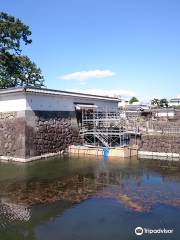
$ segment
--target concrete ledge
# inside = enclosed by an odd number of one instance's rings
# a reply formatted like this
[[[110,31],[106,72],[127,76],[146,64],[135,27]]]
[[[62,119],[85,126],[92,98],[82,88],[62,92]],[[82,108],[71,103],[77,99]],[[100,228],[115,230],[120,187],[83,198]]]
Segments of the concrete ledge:
[[[28,158],[20,158],[8,156],[0,156],[0,161],[11,161],[20,162],[24,163],[29,162],[36,160],[38,160],[42,159],[56,156],[61,155],[62,155],[62,152],[58,152],[56,153],[50,153],[37,156]]]
[[[171,160],[180,161],[180,154],[174,153],[170,153],[158,152],[142,151],[138,151],[138,157],[141,158],[147,158],[158,159]]]

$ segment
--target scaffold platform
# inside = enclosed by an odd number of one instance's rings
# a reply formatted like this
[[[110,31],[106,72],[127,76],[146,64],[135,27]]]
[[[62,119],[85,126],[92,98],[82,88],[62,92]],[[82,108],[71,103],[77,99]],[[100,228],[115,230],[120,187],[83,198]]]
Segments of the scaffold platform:
[[[128,126],[127,120],[121,117],[121,113],[119,112],[103,112],[87,111],[83,111],[82,118],[82,123],[80,131],[80,133],[84,140],[84,144],[87,145],[97,146],[116,147],[127,146],[130,144],[132,136],[135,138],[140,134],[136,128],[133,129]]]

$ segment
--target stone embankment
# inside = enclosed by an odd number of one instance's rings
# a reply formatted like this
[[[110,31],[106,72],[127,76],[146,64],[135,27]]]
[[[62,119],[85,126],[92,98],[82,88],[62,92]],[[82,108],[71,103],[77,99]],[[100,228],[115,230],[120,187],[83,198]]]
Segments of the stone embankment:
[[[180,153],[180,138],[179,136],[165,135],[143,135],[139,146],[139,150],[142,151],[156,152],[169,153]]]
[[[71,116],[71,113],[55,112],[42,112],[44,111],[34,112],[23,111],[21,112],[16,112],[0,113],[0,158],[6,157],[6,159],[13,159],[17,158],[20,160],[48,154],[53,153],[63,153],[67,150],[70,145],[82,144],[82,140],[79,134],[79,130],[75,121],[74,116]]]
[[[36,116],[36,127],[34,132],[33,130],[32,140],[33,140],[32,144],[31,143],[31,138],[27,138],[27,142],[29,139],[29,144],[32,145],[34,145],[32,149],[35,149],[35,154],[32,155],[39,155],[48,153],[53,152],[57,152],[66,151],[71,144],[81,144],[82,140],[79,134],[79,132],[78,128],[73,127],[71,123],[71,119],[69,118],[64,118],[61,116]],[[27,146],[27,152],[29,149],[28,155],[31,155],[31,148]],[[32,130],[28,133],[31,134]]]

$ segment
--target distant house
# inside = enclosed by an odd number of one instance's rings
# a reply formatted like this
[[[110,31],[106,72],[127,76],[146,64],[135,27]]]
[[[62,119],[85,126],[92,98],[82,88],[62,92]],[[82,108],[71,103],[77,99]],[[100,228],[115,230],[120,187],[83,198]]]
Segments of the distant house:
[[[174,98],[169,101],[169,106],[180,106],[180,98]]]
[[[161,108],[157,109],[153,109],[152,112],[154,117],[157,118],[173,118],[175,117],[175,113],[174,109],[170,108]]]
[[[145,104],[141,104],[139,103],[137,104],[130,104],[126,105],[126,111],[150,111],[150,109],[149,105]]]
[[[128,103],[128,101],[126,100],[120,99],[118,104],[118,108],[123,108],[124,109]]]

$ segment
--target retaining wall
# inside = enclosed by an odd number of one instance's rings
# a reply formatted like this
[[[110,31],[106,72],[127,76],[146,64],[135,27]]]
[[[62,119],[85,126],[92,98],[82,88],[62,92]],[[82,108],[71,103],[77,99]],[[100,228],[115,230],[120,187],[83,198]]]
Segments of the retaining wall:
[[[180,138],[179,136],[165,135],[143,135],[140,142],[139,146],[139,150],[142,151],[153,152],[170,153],[180,153]]]
[[[40,156],[44,154],[65,152],[71,144],[81,144],[82,140],[79,134],[77,123],[74,112],[46,111],[22,111],[18,112],[0,113],[0,154],[1,158],[6,157],[16,158],[24,160],[25,159],[31,158],[36,156]]]
[[[45,111],[47,112],[41,111],[35,112],[27,112],[26,117],[27,121],[26,128],[26,156],[30,157],[44,154],[49,153],[55,153],[63,151],[66,151],[71,144],[81,144],[82,140],[80,136],[75,117],[73,112],[61,112]]]

